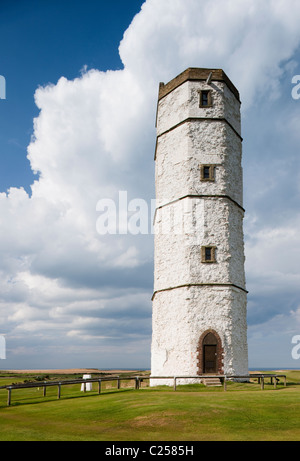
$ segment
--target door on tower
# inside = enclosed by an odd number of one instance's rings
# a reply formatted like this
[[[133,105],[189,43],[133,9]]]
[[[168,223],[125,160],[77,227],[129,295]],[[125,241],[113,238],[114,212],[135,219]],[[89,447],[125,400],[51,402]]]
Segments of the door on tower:
[[[217,373],[217,339],[214,334],[210,332],[204,337],[203,342],[203,372],[206,373]]]

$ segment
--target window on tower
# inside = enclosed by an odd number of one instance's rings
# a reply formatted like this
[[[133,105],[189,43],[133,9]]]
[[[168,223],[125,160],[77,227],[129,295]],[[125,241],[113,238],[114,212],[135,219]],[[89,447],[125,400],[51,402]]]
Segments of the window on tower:
[[[204,166],[203,169],[203,178],[206,179],[210,179],[211,174],[210,170],[212,169],[208,166]]]
[[[215,255],[216,246],[203,246],[201,249],[201,254],[202,258],[201,258],[203,263],[212,263],[216,262]]]
[[[215,165],[200,165],[200,177],[201,181],[214,181],[215,179]]]
[[[203,106],[207,106],[208,104],[208,91],[203,91],[201,95],[202,96],[201,101],[201,105]]]
[[[211,107],[212,105],[212,103],[211,90],[200,90],[199,93],[200,99],[199,103],[199,107]]]
[[[207,261],[211,261],[212,257],[212,248],[208,247],[206,247],[205,250],[205,260]]]

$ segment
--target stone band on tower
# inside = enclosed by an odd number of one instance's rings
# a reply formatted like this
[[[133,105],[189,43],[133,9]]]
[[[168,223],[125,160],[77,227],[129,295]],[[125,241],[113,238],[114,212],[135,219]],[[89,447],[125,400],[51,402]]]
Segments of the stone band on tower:
[[[190,68],[166,84],[160,83],[157,112],[157,139],[155,157],[156,210],[154,220],[154,283],[152,323],[151,376],[193,376],[206,373],[248,376],[247,324],[246,317],[247,295],[244,270],[243,203],[242,147],[239,92],[222,70]],[[162,384],[162,380],[152,380],[151,385]]]

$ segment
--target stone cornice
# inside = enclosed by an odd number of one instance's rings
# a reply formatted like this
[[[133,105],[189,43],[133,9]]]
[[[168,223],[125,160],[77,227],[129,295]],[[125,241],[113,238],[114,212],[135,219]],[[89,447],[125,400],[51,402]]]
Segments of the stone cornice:
[[[187,198],[192,199],[206,199],[204,198],[213,199],[224,199],[228,200],[238,207],[241,211],[245,213],[245,209],[236,201],[229,196],[228,195],[216,194],[188,194],[170,201],[159,206],[155,209],[155,213],[154,218],[156,215],[156,211],[160,209],[173,204],[177,202]]]
[[[207,121],[214,122],[222,122],[227,124],[239,138],[242,143],[243,139],[241,136],[228,120],[226,118],[208,117],[189,117],[184,120],[180,122],[179,122],[175,125],[161,133],[157,135],[156,140],[155,152],[154,156],[154,160],[156,160],[157,146],[158,140],[159,138],[175,129],[186,123],[193,122],[203,122]]]
[[[165,85],[162,81],[159,85],[159,90],[158,101],[160,100],[179,86],[187,81],[206,81],[211,73],[211,81],[219,81],[224,82],[240,103],[240,99],[239,92],[237,89],[222,69],[193,68],[188,68],[183,72],[173,79],[166,84]]]
[[[154,292],[151,299],[153,301],[154,298],[157,293],[174,290],[175,289],[185,288],[196,287],[208,287],[206,286],[213,287],[229,287],[235,288],[241,290],[247,294],[248,292],[246,289],[232,283],[215,283],[211,282],[213,283],[198,283],[184,284],[172,287],[165,288],[154,291]]]

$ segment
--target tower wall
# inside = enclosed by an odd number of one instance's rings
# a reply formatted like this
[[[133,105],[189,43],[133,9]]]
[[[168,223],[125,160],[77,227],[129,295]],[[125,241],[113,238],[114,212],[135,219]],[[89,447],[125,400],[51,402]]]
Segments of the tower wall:
[[[217,373],[248,375],[246,308],[247,301],[244,268],[243,220],[242,143],[240,131],[240,104],[238,92],[222,70],[188,69],[166,85],[161,84],[157,112],[157,138],[155,158],[156,209],[154,221],[155,240],[154,259],[154,280],[151,365],[151,376],[183,376],[203,373],[203,349],[201,339],[204,332],[213,331],[218,340],[217,353]],[[201,107],[201,91],[209,92],[209,106]],[[213,261],[204,261],[205,247],[213,248]],[[203,165],[211,167],[214,175],[208,179],[203,177]],[[212,77],[210,83],[206,81],[210,73]]]

